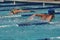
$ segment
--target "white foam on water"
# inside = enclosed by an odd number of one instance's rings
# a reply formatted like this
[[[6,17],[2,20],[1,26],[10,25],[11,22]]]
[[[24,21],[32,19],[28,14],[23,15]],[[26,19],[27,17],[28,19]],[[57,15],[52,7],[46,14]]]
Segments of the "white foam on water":
[[[17,23],[16,26],[18,27]]]
[[[51,24],[60,24],[60,22],[48,22]]]
[[[1,25],[0,28],[9,27],[11,25]]]
[[[49,24],[55,25],[55,28],[60,28],[60,22],[53,22]]]
[[[1,25],[0,28],[2,28],[14,26],[19,26],[16,24],[12,24],[14,25]]]
[[[55,39],[59,39],[60,40],[60,37],[52,37],[49,39],[53,39],[51,40]]]
[[[21,17],[21,15],[11,15],[9,16],[0,16],[0,18],[6,18],[17,17]]]
[[[60,12],[60,10],[56,10],[55,12]]]

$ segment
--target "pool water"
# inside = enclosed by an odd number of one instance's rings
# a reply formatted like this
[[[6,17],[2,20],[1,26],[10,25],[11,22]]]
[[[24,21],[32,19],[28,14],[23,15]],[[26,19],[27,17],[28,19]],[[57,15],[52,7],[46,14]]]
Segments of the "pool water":
[[[8,3],[4,4],[6,3],[2,4],[4,3],[1,4],[0,2],[0,11],[3,10],[11,11],[13,8],[22,9],[33,8],[37,8],[48,7],[52,7],[56,6],[57,7],[56,5],[28,5],[18,6],[20,5],[16,6],[17,5],[16,3],[14,7],[13,3],[12,5]]]
[[[56,14],[58,15],[55,15],[55,17],[52,22],[58,22],[58,25],[57,23],[55,24],[50,24],[40,25],[36,25],[22,26],[17,26],[16,24],[18,23],[27,22],[26,18],[27,19],[30,17],[18,17],[4,18],[0,18],[0,40],[41,40],[47,38],[53,40],[60,40],[60,21],[59,17],[60,19],[60,14]],[[21,13],[21,15],[24,14],[33,14],[37,13],[38,14],[43,13],[47,13],[48,9],[39,9],[41,10],[36,10],[36,12],[31,12]],[[9,12],[11,11],[1,11],[0,13],[0,17],[1,16],[9,15]],[[55,11],[60,11],[60,8],[55,8]],[[18,15],[20,15],[19,13]],[[34,20],[33,19],[33,21],[34,21]]]

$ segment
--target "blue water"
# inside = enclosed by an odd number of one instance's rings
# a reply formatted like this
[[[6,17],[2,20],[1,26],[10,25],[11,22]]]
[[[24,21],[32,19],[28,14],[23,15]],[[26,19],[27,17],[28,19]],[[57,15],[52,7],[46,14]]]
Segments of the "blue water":
[[[55,24],[51,24],[41,25],[37,25],[23,26],[17,26],[16,24],[18,23],[27,22],[27,19],[30,17],[18,17],[4,18],[0,18],[0,40],[41,40],[47,38],[51,39],[52,40],[60,40],[60,38],[57,37],[60,37],[60,20],[59,17],[60,19],[60,14],[58,15],[59,14],[55,15],[55,17],[52,22],[59,22],[57,25],[57,23]],[[49,9],[39,9],[41,10],[36,10],[36,12],[32,12],[20,13],[23,14],[36,14],[37,13],[38,14],[43,13],[47,13],[47,10]],[[10,11],[1,11],[0,13],[0,17],[1,16],[9,15]],[[55,8],[55,11],[60,11],[60,8]],[[19,13],[18,15],[20,15]],[[34,21],[34,20],[33,19],[33,21]],[[32,22],[32,21],[31,20],[31,22]]]
[[[53,7],[57,5],[27,5],[27,6],[11,6],[11,4],[13,5],[12,3],[10,4],[8,3],[7,4],[0,4],[1,7],[0,7],[0,10],[8,10],[9,11],[9,10],[12,10],[13,8],[17,8],[17,9],[26,9],[26,8],[41,8],[41,7]],[[9,7],[8,5],[10,5]],[[16,5],[16,4],[15,5]],[[7,7],[8,6],[8,7]]]

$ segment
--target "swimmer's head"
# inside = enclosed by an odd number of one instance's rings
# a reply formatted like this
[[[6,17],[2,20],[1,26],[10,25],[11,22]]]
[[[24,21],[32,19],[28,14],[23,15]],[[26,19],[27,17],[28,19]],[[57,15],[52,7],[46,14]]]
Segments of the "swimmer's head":
[[[54,15],[55,14],[55,10],[53,9],[49,9],[48,12],[49,15]]]

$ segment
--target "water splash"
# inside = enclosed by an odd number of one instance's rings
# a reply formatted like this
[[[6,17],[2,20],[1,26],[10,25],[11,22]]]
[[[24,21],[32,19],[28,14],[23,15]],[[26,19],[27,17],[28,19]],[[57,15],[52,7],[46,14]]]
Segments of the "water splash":
[[[21,17],[21,15],[11,15],[9,16],[0,16],[0,18],[8,18],[17,17]]]
[[[18,26],[17,27],[19,26],[16,24],[12,24],[14,25],[0,25],[0,28],[10,27],[14,26]]]

